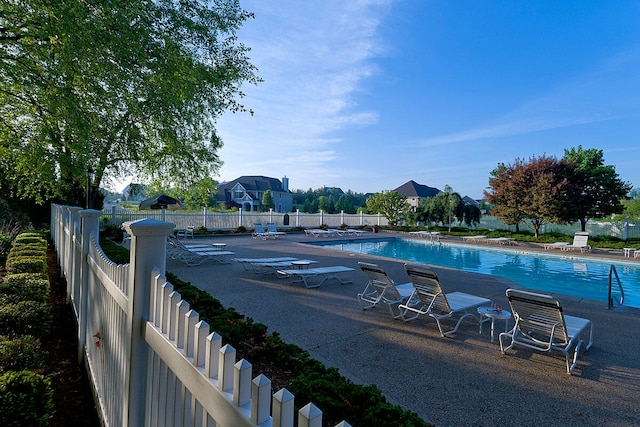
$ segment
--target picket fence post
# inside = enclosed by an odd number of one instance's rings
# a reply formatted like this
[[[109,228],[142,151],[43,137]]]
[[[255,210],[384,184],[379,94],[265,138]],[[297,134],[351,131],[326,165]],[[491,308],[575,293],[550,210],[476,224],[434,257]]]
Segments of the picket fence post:
[[[102,212],[95,210],[81,210],[80,215],[82,219],[82,258],[80,262],[82,263],[80,286],[80,300],[78,304],[78,316],[79,320],[78,335],[79,344],[78,355],[78,362],[81,363],[84,359],[84,350],[86,346],[86,336],[88,307],[89,265],[87,259],[90,248],[92,234],[97,241],[99,237],[99,220]]]
[[[125,229],[131,236],[129,290],[127,324],[125,332],[130,342],[130,351],[126,365],[124,391],[125,389],[123,416],[123,425],[127,427],[144,426],[145,390],[145,379],[147,359],[147,346],[143,337],[143,329],[146,322],[150,317],[150,290],[149,281],[152,270],[157,269],[163,277],[166,269],[166,236],[172,232],[175,225],[167,222],[150,219],[145,219],[137,221],[123,223]]]

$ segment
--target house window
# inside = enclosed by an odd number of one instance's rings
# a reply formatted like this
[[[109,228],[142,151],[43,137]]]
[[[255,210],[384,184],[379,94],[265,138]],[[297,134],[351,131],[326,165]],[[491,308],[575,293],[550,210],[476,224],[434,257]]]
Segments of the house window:
[[[239,199],[243,197],[244,196],[244,192],[240,190],[238,190],[234,192],[234,197],[235,199]]]

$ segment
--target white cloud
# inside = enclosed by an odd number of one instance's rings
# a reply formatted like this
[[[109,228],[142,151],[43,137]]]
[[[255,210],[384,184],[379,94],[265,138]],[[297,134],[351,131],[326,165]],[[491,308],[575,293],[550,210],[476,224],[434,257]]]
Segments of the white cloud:
[[[372,59],[382,51],[376,37],[376,31],[388,1],[336,1],[314,2],[284,1],[244,3],[243,8],[256,13],[255,21],[248,21],[239,34],[241,41],[252,48],[250,55],[264,81],[256,87],[243,87],[247,96],[242,102],[256,113],[252,117],[247,114],[226,115],[220,119],[218,128],[225,144],[219,155],[225,163],[221,171],[221,179],[232,179],[243,174],[291,175],[294,169],[302,173],[326,173],[324,165],[337,155],[340,139],[333,137],[333,133],[349,126],[375,124],[378,119],[377,112],[365,110],[353,102],[353,94],[361,90],[366,80],[377,72]]]

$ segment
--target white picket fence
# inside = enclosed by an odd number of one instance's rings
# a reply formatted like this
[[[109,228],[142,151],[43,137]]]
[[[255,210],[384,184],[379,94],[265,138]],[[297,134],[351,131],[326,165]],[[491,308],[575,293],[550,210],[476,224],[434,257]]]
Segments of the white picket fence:
[[[101,222],[103,228],[108,225],[117,226],[125,222],[148,218],[175,223],[177,229],[184,229],[189,226],[197,228],[202,227],[209,229],[232,230],[242,226],[251,229],[255,223],[273,223],[280,227],[292,227],[313,228],[325,225],[332,227],[338,227],[345,224],[351,227],[379,225],[388,225],[388,220],[380,214],[349,214],[342,212],[334,214],[328,214],[324,212],[309,214],[298,211],[284,214],[271,211],[262,213],[258,212],[246,212],[241,209],[236,212],[210,212],[205,208],[201,213],[161,210],[149,210],[134,212],[113,206],[103,211]]]
[[[54,205],[51,214],[51,232],[62,271],[67,280],[67,290],[77,319],[79,344],[79,362],[85,362],[93,388],[103,425],[109,427],[203,426],[210,427],[293,427],[295,414],[293,395],[284,388],[272,395],[271,381],[262,374],[253,377],[251,364],[244,359],[237,361],[235,349],[228,344],[223,345],[223,338],[208,326],[165,278],[166,256],[166,236],[173,231],[175,224],[150,218],[125,223],[124,227],[131,236],[130,264],[118,265],[108,259],[98,244],[101,211]],[[297,412],[298,427],[322,427],[322,412],[310,402]],[[343,421],[335,427],[345,427],[350,425]]]

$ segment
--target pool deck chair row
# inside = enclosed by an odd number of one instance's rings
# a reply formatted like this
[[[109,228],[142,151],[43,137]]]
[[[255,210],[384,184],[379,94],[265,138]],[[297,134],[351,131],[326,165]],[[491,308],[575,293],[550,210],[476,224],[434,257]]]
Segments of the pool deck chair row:
[[[379,265],[363,262],[357,262],[360,268],[367,278],[368,282],[364,290],[357,295],[360,306],[364,310],[375,307],[379,304],[385,304],[388,306],[392,316],[395,319],[401,318],[401,314],[394,312],[394,306],[397,310],[398,305],[407,301],[409,297],[413,294],[414,288],[411,282],[403,284],[397,285]]]
[[[510,331],[502,332],[499,337],[501,350],[504,354],[510,349],[517,345],[544,352],[549,352],[556,350],[563,352],[566,360],[567,373],[571,374],[576,366],[580,350],[584,344],[585,351],[589,350],[592,345],[593,333],[593,326],[591,320],[565,315],[559,301],[549,295],[539,294],[521,290],[509,289],[505,291],[515,318],[515,325]],[[511,341],[509,345],[505,347],[505,342]]]
[[[435,320],[443,337],[449,336],[457,331],[462,321],[467,317],[472,317],[480,323],[482,319],[476,308],[491,305],[492,301],[486,298],[476,296],[461,292],[444,293],[437,275],[433,270],[423,265],[411,264],[405,264],[405,269],[414,287],[413,293],[406,303],[399,305],[401,316],[404,321],[414,320],[421,315],[428,315]],[[454,328],[447,331],[443,330],[442,320],[459,317]]]

